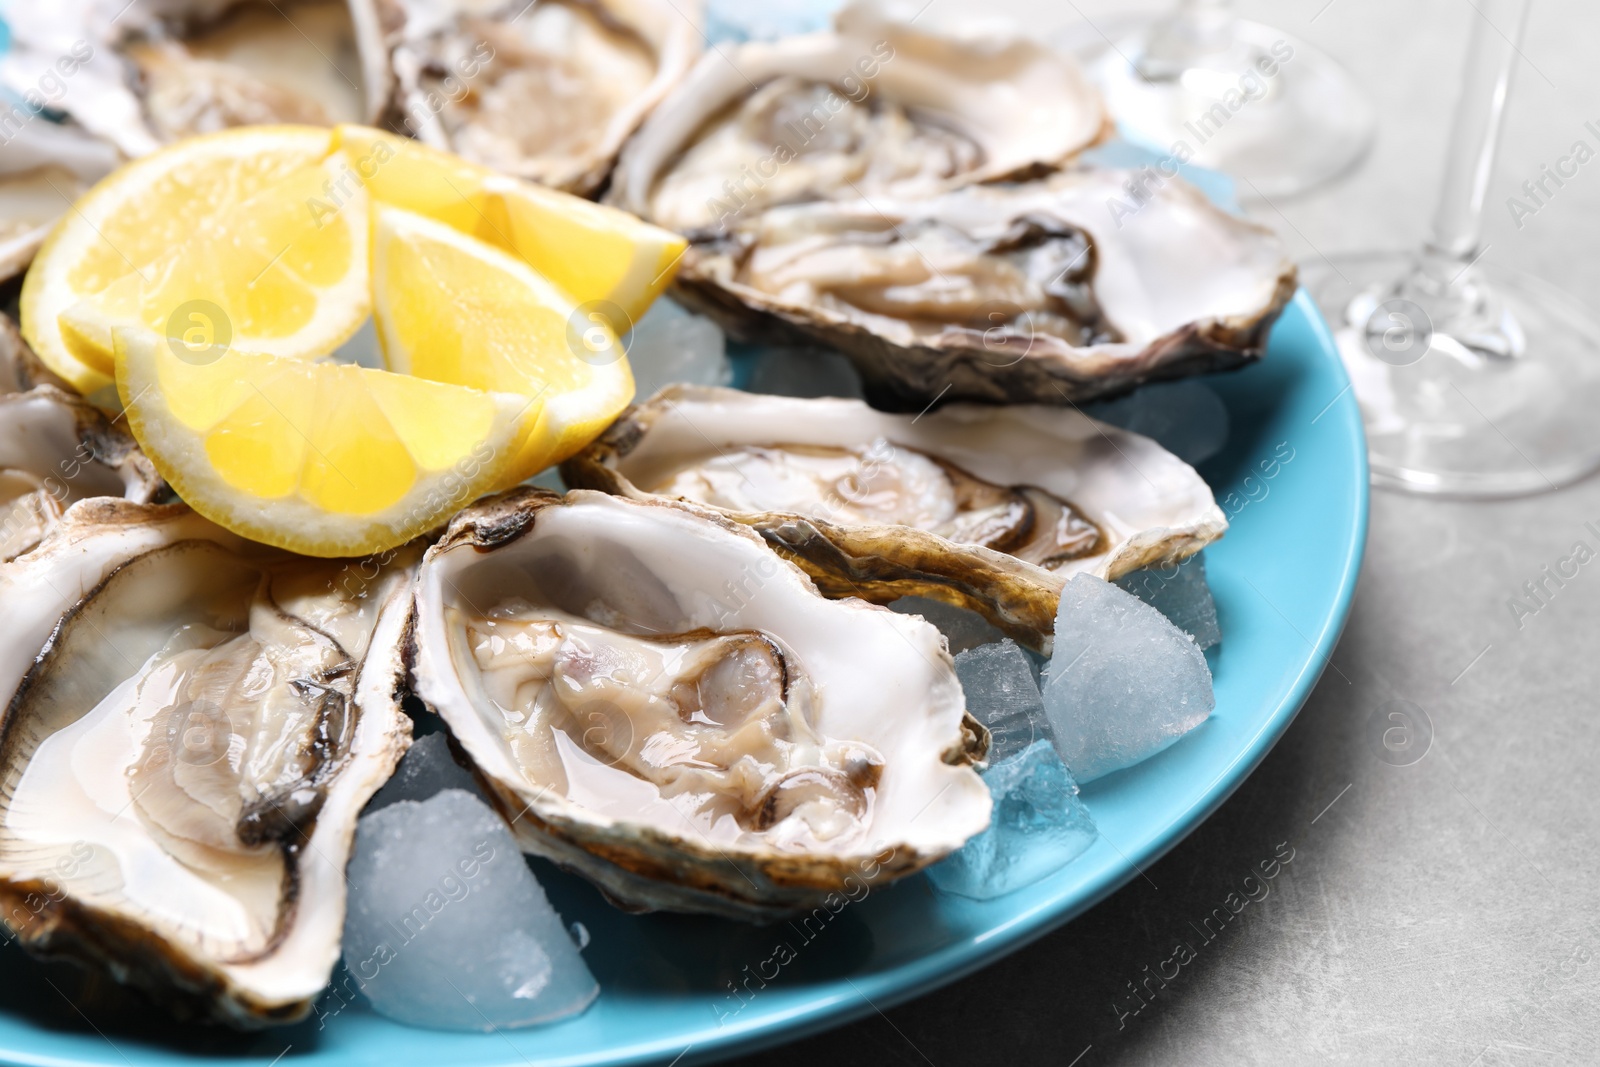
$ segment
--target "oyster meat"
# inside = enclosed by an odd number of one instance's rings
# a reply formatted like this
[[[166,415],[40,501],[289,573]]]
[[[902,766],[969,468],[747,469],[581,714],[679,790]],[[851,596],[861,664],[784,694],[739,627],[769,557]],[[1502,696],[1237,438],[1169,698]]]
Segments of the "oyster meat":
[[[1079,169],[1020,184],[973,186],[933,198],[802,204],[772,208],[724,235],[692,243],[677,277],[675,295],[745,340],[819,341],[836,346],[855,362],[872,402],[887,409],[920,411],[932,402],[966,399],[994,402],[1068,404],[1124,393],[1145,382],[1240,366],[1261,356],[1271,326],[1295,290],[1297,270],[1273,232],[1222,211],[1180,179],[1148,191],[1150,198],[1124,216],[1112,205],[1129,203],[1126,185],[1142,177],[1136,172]]]
[[[760,921],[792,914],[920,869],[952,851],[988,824],[990,797],[970,762],[983,758],[988,736],[965,712],[960,685],[938,631],[921,620],[857,601],[830,601],[744,527],[688,504],[635,502],[598,493],[521,489],[482,502],[459,515],[424,561],[418,579],[415,684],[418,695],[443,716],[488,783],[524,847],[586,875],[623,907],[703,912]]]
[[[758,532],[771,546],[806,571],[826,595],[888,602],[916,594],[977,611],[1015,639],[1048,655],[1062,585],[1079,570],[1110,580],[1135,569],[1189,556],[1225,533],[1225,517],[1198,472],[1147,438],[1097,422],[1076,411],[1038,406],[950,405],[917,417],[879,412],[856,400],[763,396],[725,389],[673,385],[627,412],[593,444],[561,466],[564,482],[641,501],[685,500],[713,508]]]
[[[5,604],[0,672],[7,696],[0,742],[0,898],[4,919],[25,949],[42,956],[72,958],[144,990],[179,1015],[252,1027],[304,1018],[338,958],[347,861],[359,812],[409,745],[409,723],[397,704],[411,614],[410,574],[417,552],[403,549],[386,567],[354,570],[335,561],[307,560],[240,540],[178,505],[142,506],[102,499],[80,502],[36,551],[0,569],[0,596]]]
[[[0,395],[0,562],[7,562],[33,549],[61,518],[64,511],[79,500],[96,497],[120,497],[138,503],[148,503],[162,491],[165,485],[132,437],[83,400],[47,385],[26,392]]]
[[[504,172],[584,195],[594,192],[606,178],[622,145],[650,110],[686,73],[701,49],[699,0],[377,0],[378,18],[384,30],[382,62],[393,72],[387,119],[423,141]]]
[[[1019,177],[1056,167],[1101,139],[1111,127],[1101,100],[1074,62],[1019,31],[969,23],[934,28],[938,14],[895,10],[889,5],[854,3],[836,13],[834,31],[717,49],[704,55],[689,76],[651,115],[620,158],[608,199],[656,223],[694,237],[728,228],[732,220],[756,215],[769,206],[796,201],[930,195],[964,183]]]
[[[0,83],[21,94],[55,75],[61,57],[77,58],[70,75],[55,80],[62,87],[49,104],[131,159],[185,136],[249,124],[371,122],[384,82],[372,41],[378,29],[368,0],[139,0],[54,0],[49,4],[16,5],[6,13],[12,33],[12,50],[0,59]]]

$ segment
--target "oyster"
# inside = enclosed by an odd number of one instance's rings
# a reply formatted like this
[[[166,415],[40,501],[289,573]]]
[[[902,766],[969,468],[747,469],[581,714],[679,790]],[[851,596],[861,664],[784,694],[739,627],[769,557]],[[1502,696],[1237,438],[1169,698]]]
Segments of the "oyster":
[[[561,466],[567,485],[604,490],[638,501],[685,500],[713,508],[759,532],[773,548],[805,570],[825,594],[888,603],[910,594],[937,599],[979,612],[1016,640],[1048,655],[1061,588],[1071,575],[1083,570],[1108,580],[1138,568],[1189,556],[1226,532],[1226,519],[1198,473],[1150,439],[1094,421],[1077,411],[1037,406],[950,405],[916,417],[881,413],[856,400],[763,396],[725,389],[673,386],[631,409],[591,446]]]
[[[303,559],[240,540],[178,505],[153,507],[95,499],[74,506],[50,538],[28,556],[1,568],[0,673],[7,699],[0,750],[0,898],[5,921],[25,948],[40,956],[72,958],[144,990],[182,1017],[208,1018],[247,1028],[303,1018],[338,960],[347,861],[359,812],[409,745],[409,726],[396,701],[411,614],[410,565],[417,553],[402,551],[389,566],[353,573],[336,562]]]
[[[700,50],[699,0],[377,0],[379,19],[385,30],[385,61],[394,75],[387,119],[423,141],[507,173],[580,194],[591,194],[605,179],[623,143],[657,102],[685,75]]]
[[[54,0],[49,4],[16,5],[6,13],[12,33],[12,50],[0,60],[0,82],[17,93],[40,92],[40,85],[59,85],[59,91],[42,93],[48,103],[131,159],[181,137],[240,125],[282,123],[325,124],[371,121],[384,83],[374,47],[363,45],[378,32],[368,0],[143,0]]]
[[[729,234],[694,243],[686,254],[673,291],[692,308],[713,315],[733,334],[747,340],[818,340],[838,347],[858,366],[869,398],[879,407],[916,411],[938,400],[1064,404],[1117,395],[1146,382],[1239,366],[1261,356],[1270,328],[1296,288],[1296,269],[1273,232],[1217,209],[1196,189],[1176,179],[1150,192],[1148,200],[1122,214],[1127,184],[1145,176],[1116,170],[1071,170],[1041,180],[1011,185],[971,186],[936,198],[807,204],[772,208]]]
[[[70,386],[46,367],[23,338],[15,322],[8,316],[0,312],[0,395],[26,391],[38,385],[52,385],[68,393],[74,392]]]
[[[1102,101],[1074,62],[1022,33],[968,23],[930,30],[937,12],[916,24],[920,9],[908,19],[888,6],[857,2],[836,13],[834,31],[722,49],[704,55],[690,75],[657,109],[623,151],[607,199],[658,224],[695,237],[776,204],[818,199],[927,196],[964,183],[1018,177],[1054,168],[1101,139],[1111,128]]]
[[[989,821],[990,797],[970,762],[983,756],[988,735],[964,713],[963,694],[939,632],[921,620],[856,601],[831,602],[748,530],[688,504],[634,502],[602,494],[519,489],[461,512],[426,558],[418,575],[415,689],[447,722],[486,780],[524,848],[584,874],[624,907],[702,912],[760,921],[798,912],[920,869],[956,849]]]
[[[0,281],[11,277],[25,269],[60,214],[95,182],[114,168],[118,160],[115,150],[77,126],[58,125],[13,105],[0,104],[0,198]]]
[[[0,395],[0,562],[7,562],[33,549],[61,518],[64,511],[79,500],[95,497],[121,497],[137,503],[148,503],[162,491],[165,485],[130,435],[107,422],[100,412],[80,399],[47,385],[26,392]]]

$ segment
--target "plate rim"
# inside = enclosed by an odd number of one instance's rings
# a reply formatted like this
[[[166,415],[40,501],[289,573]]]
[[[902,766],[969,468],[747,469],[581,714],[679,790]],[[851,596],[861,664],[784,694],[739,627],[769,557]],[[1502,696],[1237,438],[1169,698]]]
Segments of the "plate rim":
[[[1129,854],[1124,868],[1100,878],[1090,890],[1056,907],[1046,905],[1009,920],[976,948],[968,941],[954,943],[890,969],[850,980],[860,996],[841,1008],[834,997],[821,997],[776,1023],[754,1023],[745,1031],[731,1029],[726,1038],[708,1043],[703,1056],[683,1056],[682,1063],[710,1063],[780,1045],[804,1028],[810,1038],[923,996],[981,970],[1080,917],[1137,877],[1140,869],[1159,860],[1208,820],[1256,769],[1293,723],[1328,667],[1349,619],[1369,533],[1371,487],[1363,423],[1349,378],[1326,320],[1302,287],[1286,306],[1302,313],[1321,356],[1330,362],[1344,387],[1325,412],[1348,421],[1361,445],[1356,456],[1351,538],[1340,569],[1335,607],[1313,639],[1309,658],[1261,728],[1217,775],[1202,797],[1169,825],[1142,851]],[[659,1053],[651,1052],[641,1056],[611,1060],[619,1066],[660,1061]]]
[[[1218,769],[1203,793],[1148,841],[1071,897],[1040,903],[1030,911],[1008,917],[976,938],[970,936],[880,971],[845,977],[854,994],[826,989],[779,1018],[759,1017],[725,1026],[683,1049],[679,1041],[643,1040],[613,1051],[601,1062],[589,1055],[536,1062],[624,1065],[670,1062],[683,1065],[716,1062],[825,1032],[920,997],[981,970],[1090,911],[1181,842],[1215,812],[1253,772],[1290,727],[1325,672],[1349,618],[1368,537],[1371,490],[1361,415],[1328,325],[1303,288],[1294,295],[1279,323],[1293,315],[1308,332],[1318,358],[1327,362],[1343,388],[1318,417],[1342,419],[1360,447],[1356,449],[1347,545],[1340,560],[1333,608],[1314,635],[1305,635],[1312,649],[1260,728]],[[112,1061],[24,1048],[0,1046],[0,1062],[37,1067],[86,1067]],[[241,1065],[256,1059],[252,1054],[181,1056],[185,1062]],[[156,1049],[142,1047],[134,1062],[145,1061]]]

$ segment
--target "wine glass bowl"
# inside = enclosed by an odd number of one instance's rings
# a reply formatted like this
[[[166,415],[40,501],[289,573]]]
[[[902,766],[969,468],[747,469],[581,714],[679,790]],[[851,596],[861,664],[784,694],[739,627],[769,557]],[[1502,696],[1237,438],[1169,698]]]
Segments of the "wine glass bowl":
[[[1370,146],[1375,128],[1373,108],[1349,74],[1325,53],[1273,27],[1234,17],[1221,0],[1187,0],[1174,12],[1111,44],[1088,66],[1121,130],[1133,139],[1174,152],[1184,161],[1226,172],[1242,180],[1244,195],[1267,199],[1300,193],[1337,177],[1359,162]]]

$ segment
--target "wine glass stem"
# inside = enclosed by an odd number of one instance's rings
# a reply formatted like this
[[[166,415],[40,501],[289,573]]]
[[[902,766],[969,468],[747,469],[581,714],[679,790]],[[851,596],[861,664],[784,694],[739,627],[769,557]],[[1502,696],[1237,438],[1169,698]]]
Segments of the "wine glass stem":
[[[1484,204],[1492,173],[1514,64],[1531,0],[1478,0],[1461,93],[1454,116],[1440,197],[1434,217],[1432,235],[1427,243],[1428,259],[1454,276],[1478,254]]]

